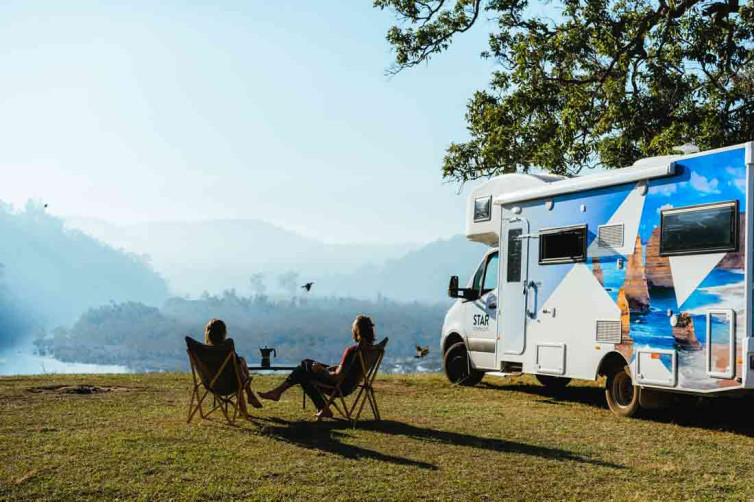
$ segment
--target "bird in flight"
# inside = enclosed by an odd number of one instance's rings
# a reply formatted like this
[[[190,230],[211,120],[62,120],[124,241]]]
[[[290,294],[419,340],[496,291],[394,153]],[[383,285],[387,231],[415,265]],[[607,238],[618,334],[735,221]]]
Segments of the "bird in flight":
[[[429,347],[422,347],[418,344],[416,347],[416,353],[415,358],[423,358],[427,356],[429,352]]]
[[[304,285],[300,287],[303,289],[306,289],[307,292],[310,292],[314,282],[309,282]]]

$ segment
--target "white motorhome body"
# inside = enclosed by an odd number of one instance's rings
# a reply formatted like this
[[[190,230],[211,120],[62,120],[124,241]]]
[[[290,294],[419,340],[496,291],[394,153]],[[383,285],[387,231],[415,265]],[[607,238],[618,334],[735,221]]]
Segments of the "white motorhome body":
[[[486,372],[520,372],[534,374],[545,384],[564,385],[570,378],[595,379],[600,375],[608,375],[608,401],[615,412],[629,416],[639,408],[643,389],[707,394],[754,388],[754,347],[751,330],[751,220],[748,202],[754,164],[754,142],[690,155],[645,160],[627,168],[574,178],[518,174],[499,175],[476,187],[467,201],[467,238],[491,246],[464,289],[451,282],[450,293],[458,298],[447,314],[442,335],[445,371],[451,381],[474,384]]]

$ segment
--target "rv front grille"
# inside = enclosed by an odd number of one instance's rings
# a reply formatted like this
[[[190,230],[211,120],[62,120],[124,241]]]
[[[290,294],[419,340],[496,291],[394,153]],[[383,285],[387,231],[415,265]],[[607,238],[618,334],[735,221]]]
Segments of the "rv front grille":
[[[598,229],[598,247],[603,248],[618,248],[623,246],[624,242],[624,225],[622,224],[615,224],[600,226]]]
[[[596,323],[596,342],[619,343],[622,341],[621,332],[621,321],[608,321],[598,320]]]

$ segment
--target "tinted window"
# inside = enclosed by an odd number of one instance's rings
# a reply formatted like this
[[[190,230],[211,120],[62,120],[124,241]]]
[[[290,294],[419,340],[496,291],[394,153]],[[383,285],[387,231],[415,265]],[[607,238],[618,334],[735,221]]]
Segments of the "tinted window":
[[[496,253],[489,258],[484,276],[483,287],[482,293],[484,294],[491,291],[497,287],[498,270],[499,262],[498,254]]]
[[[541,231],[539,237],[540,264],[550,264],[585,261],[586,251],[586,226],[579,226],[577,227],[566,227],[558,229],[550,229]]]
[[[668,255],[706,253],[736,250],[738,241],[737,234],[737,227],[738,205],[736,201],[685,208],[677,208],[663,210],[661,220],[661,238],[660,255]]]
[[[507,277],[506,281],[509,283],[520,282],[521,278],[522,250],[522,242],[521,237],[522,233],[522,229],[513,229],[508,231],[507,256]]]

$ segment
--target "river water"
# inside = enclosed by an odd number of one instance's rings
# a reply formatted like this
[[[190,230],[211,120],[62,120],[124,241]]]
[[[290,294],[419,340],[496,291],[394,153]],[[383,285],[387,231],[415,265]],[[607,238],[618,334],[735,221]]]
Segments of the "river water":
[[[91,364],[59,361],[50,356],[42,356],[34,354],[32,346],[19,346],[0,350],[0,376],[48,374],[95,373],[127,373],[131,371],[126,367],[118,365],[109,365]]]

